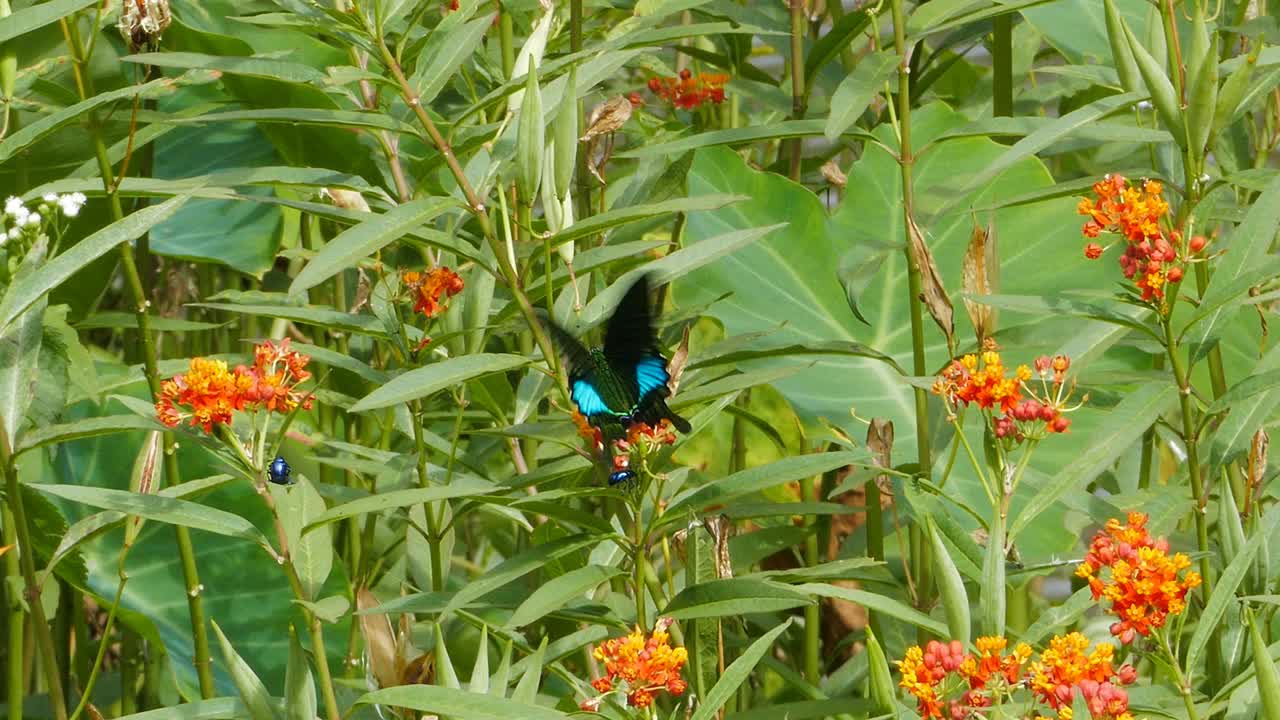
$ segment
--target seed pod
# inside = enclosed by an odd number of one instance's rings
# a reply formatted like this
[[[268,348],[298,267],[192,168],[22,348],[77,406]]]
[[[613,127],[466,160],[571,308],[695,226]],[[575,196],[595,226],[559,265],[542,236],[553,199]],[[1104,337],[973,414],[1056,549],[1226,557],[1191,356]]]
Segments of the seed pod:
[[[1139,71],[1150,94],[1152,102],[1166,128],[1181,148],[1187,148],[1187,137],[1184,123],[1181,116],[1178,99],[1170,80],[1161,65],[1141,44],[1126,26],[1125,32]]]
[[[870,695],[873,706],[872,715],[881,715],[894,713],[895,707],[895,691],[886,656],[882,647],[871,628],[867,626],[867,643]]]
[[[574,222],[572,193],[566,193],[560,202],[561,208],[561,217],[562,229],[566,229],[572,226]],[[575,241],[561,242],[557,247],[557,252],[565,263],[571,264],[573,260],[575,252]]]
[[[1243,58],[1238,66],[1228,77],[1221,87],[1216,104],[1213,124],[1215,131],[1220,132],[1236,119],[1236,112],[1249,86],[1258,55],[1257,48],[1251,54]]]
[[[521,202],[527,205],[532,205],[540,184],[545,144],[545,133],[543,123],[542,100],[537,77],[537,67],[531,67],[526,77],[525,95],[520,110],[519,125],[517,129],[516,176],[517,188]]]
[[[932,547],[933,559],[940,600],[945,611],[950,639],[961,641],[967,647],[971,636],[971,621],[969,601],[962,578],[950,555],[948,550],[932,520],[928,519],[926,524]]]
[[[545,149],[541,187],[539,191],[544,217],[548,232],[553,235],[560,232],[563,228],[563,215],[561,211],[561,205],[555,194],[554,169],[554,147],[549,146]]]
[[[1196,79],[1209,53],[1210,35],[1204,14],[1204,9],[1202,5],[1197,4],[1192,22],[1189,44],[1184,54],[1186,65],[1185,83],[1188,99]]]
[[[1194,157],[1198,159],[1203,157],[1213,131],[1218,92],[1218,43],[1216,33],[1209,42],[1206,56],[1198,67],[1198,72],[1193,81],[1189,75],[1190,86],[1189,101],[1186,114],[1188,125],[1190,148]]]
[[[159,456],[161,451],[162,434],[153,430],[147,437],[135,460],[130,482],[130,492],[145,495],[154,494],[160,488],[156,478],[160,470]],[[132,547],[140,532],[144,521],[142,516],[128,516],[125,522],[125,530],[124,547]]]
[[[1257,623],[1252,610],[1246,608],[1246,616],[1249,624],[1254,662],[1257,675],[1257,685],[1263,708],[1262,717],[1275,718],[1280,717],[1280,669],[1271,659],[1268,652],[1267,642]]]
[[[1133,53],[1128,43],[1125,33],[1124,26],[1113,0],[1104,0],[1106,28],[1115,66],[1124,92],[1133,92],[1140,89],[1140,79]]]
[[[559,113],[554,123],[554,176],[556,197],[562,198],[566,196],[571,186],[578,148],[578,101],[576,89],[577,81],[577,66],[572,66],[569,71]]]

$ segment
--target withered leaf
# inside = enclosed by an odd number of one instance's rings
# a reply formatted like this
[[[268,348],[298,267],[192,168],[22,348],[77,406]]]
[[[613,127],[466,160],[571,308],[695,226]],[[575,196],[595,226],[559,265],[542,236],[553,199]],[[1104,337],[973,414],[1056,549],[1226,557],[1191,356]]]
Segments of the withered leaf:
[[[892,421],[884,418],[873,418],[868,428],[866,439],[867,448],[872,452],[876,465],[883,468],[893,467],[891,457],[894,440],[894,427]],[[892,486],[888,476],[881,474],[875,480],[882,493],[892,492]]]
[[[970,296],[983,296],[999,293],[998,282],[999,263],[997,251],[997,239],[994,223],[989,223],[985,229],[977,223],[975,218],[971,239],[963,259],[962,272],[962,286],[965,294],[964,303],[975,330],[978,347],[982,347],[985,339],[994,335],[996,328],[997,311],[994,307],[974,301]]]
[[[729,540],[733,533],[733,525],[730,519],[724,515],[718,515],[704,519],[704,525],[712,536],[715,550],[715,561],[717,577],[721,579],[733,578],[732,562],[729,551]]]
[[[673,353],[668,364],[669,379],[667,385],[673,395],[677,393],[682,374],[687,364],[689,355],[689,345],[690,325],[686,325],[683,330],[681,342]]]
[[[625,96],[618,96],[595,106],[589,114],[588,126],[580,141],[589,141],[598,136],[610,134],[620,129],[631,117],[633,109],[630,101]]]
[[[396,642],[389,617],[385,614],[359,614],[360,627],[365,640],[365,646],[372,673],[380,688],[387,688],[397,686],[399,679]],[[380,604],[376,597],[366,588],[360,588],[355,595],[358,609],[363,611],[375,608]]]
[[[370,212],[370,207],[363,197],[359,192],[336,188],[327,188],[323,191],[332,201],[336,206],[345,209],[363,212]]]
[[[909,228],[909,249],[920,271],[922,280],[922,300],[930,314],[946,336],[948,347],[954,349],[954,317],[953,306],[945,290],[932,255],[925,241],[923,233],[912,217],[908,218]]]
[[[847,176],[840,168],[834,158],[821,165],[820,171],[823,177],[832,185],[836,187],[843,188],[847,185]]]

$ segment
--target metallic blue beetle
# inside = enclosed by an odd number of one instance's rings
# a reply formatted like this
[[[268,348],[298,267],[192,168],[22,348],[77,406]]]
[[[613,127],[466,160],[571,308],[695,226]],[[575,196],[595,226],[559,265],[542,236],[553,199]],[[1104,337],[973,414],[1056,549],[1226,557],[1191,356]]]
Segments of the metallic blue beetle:
[[[628,469],[621,470],[611,473],[609,477],[609,483],[610,487],[633,480],[636,476],[634,472]]]
[[[290,478],[291,468],[285,459],[278,454],[268,467],[268,475],[271,482],[276,484],[289,485],[293,482]]]

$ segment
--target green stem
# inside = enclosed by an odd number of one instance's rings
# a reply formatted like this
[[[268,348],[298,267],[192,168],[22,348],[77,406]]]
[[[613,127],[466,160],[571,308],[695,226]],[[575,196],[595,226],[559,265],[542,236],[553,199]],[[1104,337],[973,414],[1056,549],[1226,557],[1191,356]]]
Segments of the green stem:
[[[804,672],[807,680],[816,687],[821,680],[821,603],[814,603],[805,606]],[[817,532],[809,532],[806,537],[804,550],[806,566],[812,568],[820,564]],[[802,502],[814,502],[816,498],[815,482],[822,482],[820,476],[812,480],[802,481],[801,488]],[[816,519],[810,515],[805,522],[811,526],[815,524]]]
[[[51,629],[41,602],[41,590],[37,583],[34,562],[34,547],[31,541],[17,475],[7,437],[0,431],[0,459],[6,479],[7,502],[10,507],[19,546],[9,552],[18,553],[33,621],[32,626],[36,637],[55,720],[67,720],[67,711]],[[21,664],[11,657],[10,664]]]
[[[1200,720],[1195,708],[1194,700],[1192,696],[1190,683],[1182,671],[1176,654],[1172,650],[1165,634],[1161,629],[1156,631],[1160,641],[1160,646],[1170,667],[1174,673],[1178,691],[1182,699],[1189,720]]]
[[[992,54],[993,72],[993,115],[1009,117],[1013,116],[1012,42],[1013,14],[1006,12],[993,19],[993,50]]]
[[[428,505],[425,510],[432,575],[432,591],[437,592],[444,590],[443,561],[441,554],[441,536],[438,519],[434,508]],[[421,488],[429,485],[427,462],[427,451],[424,434],[422,428],[421,407],[416,407],[412,417],[419,481]]]
[[[805,31],[805,0],[788,0],[790,12],[790,43],[792,102],[792,120],[803,120],[806,110],[804,61],[803,52],[803,42]],[[803,148],[803,138],[798,137],[790,140],[790,156],[789,177],[794,181],[799,182],[801,174],[801,160]]]
[[[136,690],[139,677],[139,659],[142,653],[140,635],[123,625],[121,631],[122,640],[121,645],[121,716],[132,715],[138,711]]]
[[[633,588],[635,593],[636,615],[636,623],[640,629],[646,631],[649,627],[646,617],[646,606],[644,598],[645,587],[644,576],[644,566],[646,561],[644,555],[644,532],[640,506],[638,502],[634,503],[628,502],[632,518],[633,568]]]
[[[3,523],[3,544],[11,549],[4,555],[6,584],[3,589],[7,604],[7,628],[8,632],[6,685],[7,691],[7,707],[11,717],[23,718],[23,705],[25,694],[23,670],[25,617],[19,591],[22,574],[18,555],[14,548],[17,544],[16,520],[9,504],[5,503],[0,508],[0,519]]]
[[[119,580],[115,597],[109,611],[95,659],[79,703],[71,716],[71,720],[77,720],[90,700],[95,685],[100,672],[107,648],[111,641],[111,636],[118,608],[120,607],[122,595],[128,580],[128,576],[124,569],[124,560],[131,546],[125,545],[121,550],[118,568]]]

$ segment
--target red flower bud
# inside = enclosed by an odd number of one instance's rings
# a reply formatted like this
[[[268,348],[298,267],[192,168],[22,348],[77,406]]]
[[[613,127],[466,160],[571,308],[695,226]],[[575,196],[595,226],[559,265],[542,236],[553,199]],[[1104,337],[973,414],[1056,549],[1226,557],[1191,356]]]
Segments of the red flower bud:
[[[1167,276],[1168,282],[1175,283],[1180,282],[1183,277],[1183,269],[1176,267],[1169,270]]]
[[[1207,238],[1201,235],[1197,235],[1192,238],[1189,244],[1189,248],[1192,253],[1197,253],[1204,249],[1207,244]]]
[[[1104,250],[1102,246],[1096,243],[1090,243],[1085,246],[1084,254],[1087,259],[1096,259],[1100,257]]]

